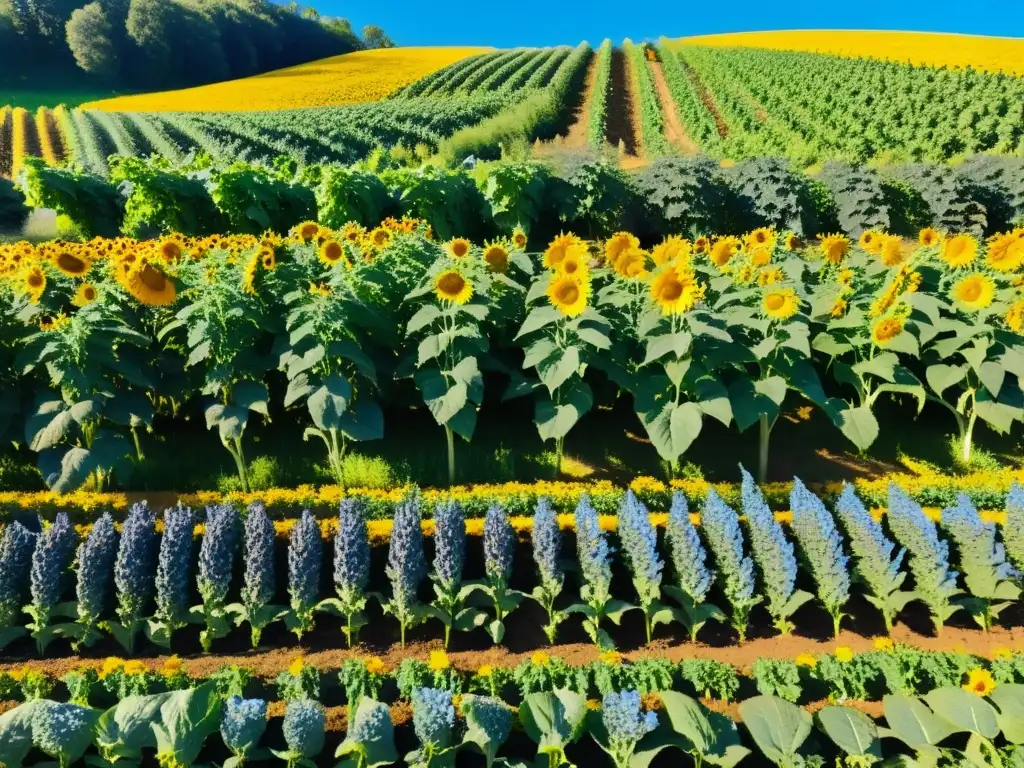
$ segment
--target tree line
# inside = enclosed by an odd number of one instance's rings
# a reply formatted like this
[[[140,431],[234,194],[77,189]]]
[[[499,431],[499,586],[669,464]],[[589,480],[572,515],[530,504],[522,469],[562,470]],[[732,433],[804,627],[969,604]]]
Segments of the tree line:
[[[364,48],[389,47],[393,44],[380,27],[368,24],[359,36],[346,19],[320,15],[316,10],[296,4],[281,6],[267,0],[23,0],[0,0],[0,50],[5,51],[0,71],[0,82],[40,82],[47,79],[63,83],[91,81],[115,88],[139,89],[189,86],[246,76]]]

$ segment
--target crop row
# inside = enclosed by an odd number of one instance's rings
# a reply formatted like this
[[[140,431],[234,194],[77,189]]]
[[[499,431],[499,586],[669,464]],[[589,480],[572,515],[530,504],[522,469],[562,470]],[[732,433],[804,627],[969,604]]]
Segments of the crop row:
[[[727,135],[716,136],[708,130],[715,116],[698,108],[695,98],[677,98],[681,118],[692,136],[703,138],[702,147],[709,152],[732,158],[775,154],[787,156],[802,166],[832,158],[861,163],[876,157],[892,161],[943,161],[970,153],[1014,154],[1024,140],[1024,78],[973,71],[950,71],[875,60],[857,60],[799,52],[660,45],[664,59],[675,57],[693,73],[693,87],[707,88],[727,127]],[[684,83],[677,78],[676,90],[685,91]]]
[[[869,765],[884,758],[966,760],[966,755],[985,755],[970,764],[995,767],[1019,759],[1024,685],[991,686],[983,679],[974,687],[937,689],[924,697],[890,696],[884,701],[884,728],[858,709],[842,705],[828,706],[815,715],[778,697],[758,696],[739,705],[743,732],[731,718],[712,711],[693,698],[674,691],[658,691],[643,698],[637,690],[610,692],[593,702],[567,689],[528,695],[516,710],[496,697],[468,694],[456,697],[446,689],[422,685],[410,692],[412,730],[396,734],[410,752],[399,758],[393,712],[375,698],[371,683],[347,710],[347,733],[334,755],[355,768],[401,763],[418,768],[452,765],[459,753],[470,753],[487,765],[524,765],[496,756],[502,751],[524,757],[536,752],[538,762],[555,768],[606,753],[600,760],[619,768],[649,764],[663,751],[677,759],[680,751],[699,764],[734,766],[752,754],[781,767],[826,765],[826,757]],[[285,704],[280,730],[267,734],[269,704],[263,699],[243,699],[236,689],[226,698],[213,682],[178,691],[126,698],[104,712],[81,704],[36,699],[0,716],[0,755],[6,765],[20,765],[34,747],[68,767],[82,759],[107,764],[139,760],[153,752],[163,766],[195,765],[202,755],[227,754],[229,766],[274,758],[293,766],[316,766],[325,746],[328,715],[320,702],[299,692]],[[512,738],[514,726],[527,738]],[[95,746],[99,754],[85,756]]]
[[[588,141],[591,146],[598,149],[604,146],[606,142],[606,127],[608,116],[608,103],[611,87],[612,60],[613,54],[611,39],[606,39],[596,51],[596,60],[593,65],[597,70],[593,83],[591,100],[589,106],[589,120],[587,128]]]
[[[627,61],[627,73],[632,82],[631,90],[635,101],[634,107],[639,113],[640,137],[644,156],[653,158],[669,153],[669,147],[664,135],[665,129],[662,108],[647,58],[647,45],[634,45],[629,39],[623,42],[623,48]]]
[[[578,615],[587,634],[600,649],[615,647],[606,625],[620,625],[627,611],[642,612],[648,643],[659,625],[681,624],[693,640],[709,620],[730,625],[743,642],[755,607],[762,604],[779,633],[792,633],[796,611],[814,600],[830,614],[837,635],[853,595],[861,591],[890,629],[909,603],[921,602],[939,632],[951,616],[963,610],[986,630],[1019,598],[1024,552],[1024,500],[1020,486],[1010,492],[1002,535],[963,497],[943,513],[941,529],[906,495],[893,485],[884,525],[870,515],[850,488],[845,488],[832,513],[798,481],[792,492],[790,537],[771,511],[749,475],[744,476],[742,519],[712,490],[696,527],[682,493],[675,493],[661,542],[654,521],[632,491],[624,497],[614,528],[623,562],[632,576],[632,603],[613,595],[613,550],[600,517],[585,495],[577,507],[574,521],[579,598],[568,606],[560,520],[546,498],[538,502],[529,531],[536,573],[530,593],[510,588],[518,537],[505,508],[493,504],[482,522],[484,579],[466,581],[467,523],[458,502],[441,502],[433,512],[433,600],[420,602],[427,572],[420,497],[413,495],[398,503],[387,526],[389,593],[375,597],[384,613],[397,621],[403,647],[408,629],[429,621],[443,625],[446,648],[453,633],[485,628],[494,643],[502,643],[509,616],[531,599],[546,611],[545,635],[554,644],[562,623]],[[83,542],[65,512],[36,534],[16,520],[6,526],[0,545],[0,623],[5,643],[31,635],[41,654],[56,637],[68,638],[76,647],[91,645],[109,633],[131,653],[140,630],[155,644],[170,648],[173,634],[191,623],[203,628],[199,639],[207,651],[234,626],[249,625],[254,648],[267,626],[280,621],[300,639],[315,628],[317,613],[341,617],[344,637],[352,645],[365,621],[371,577],[371,541],[365,510],[356,499],[343,500],[335,532],[332,582],[337,595],[322,598],[323,529],[308,509],[290,529],[287,557],[287,606],[277,604],[276,529],[262,505],[251,505],[244,517],[230,504],[206,509],[197,558],[194,554],[196,515],[184,506],[164,512],[159,536],[156,515],[144,504],[134,505],[119,531],[108,513],[87,529]],[[244,580],[235,602],[230,602],[240,553]],[[76,602],[62,603],[74,564]],[[17,617],[22,611],[32,619],[23,627]]]

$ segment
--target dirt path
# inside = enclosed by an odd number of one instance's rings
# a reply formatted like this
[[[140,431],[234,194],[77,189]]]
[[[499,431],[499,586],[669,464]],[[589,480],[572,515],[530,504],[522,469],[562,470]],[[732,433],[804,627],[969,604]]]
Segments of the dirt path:
[[[628,69],[628,61],[622,49],[615,49],[612,54],[612,73],[607,116],[606,139],[614,147],[623,146],[627,157],[638,158],[640,153],[638,124],[634,106],[635,101]]]
[[[56,118],[51,109],[44,109],[43,114],[43,121],[53,152],[53,158],[56,163],[60,163],[65,160],[67,152]]]
[[[12,138],[13,128],[13,118],[12,111],[7,108],[0,108],[0,177],[10,177],[13,158]]]
[[[689,64],[680,55],[679,60],[685,73],[698,93],[704,106],[711,114],[716,124],[717,131],[720,137],[724,138],[728,136],[728,126],[718,107],[713,95],[704,85],[700,80],[697,74]]]
[[[664,117],[665,137],[668,142],[685,154],[697,154],[701,150],[698,146],[687,134],[678,114],[677,108],[665,78],[661,62],[653,60],[650,64],[652,74]]]
[[[579,149],[588,146],[589,142],[588,132],[589,130],[590,112],[597,76],[599,70],[598,63],[599,56],[595,53],[591,58],[588,67],[582,99],[576,110],[574,121],[569,128],[568,134],[561,143],[562,147],[570,149]]]

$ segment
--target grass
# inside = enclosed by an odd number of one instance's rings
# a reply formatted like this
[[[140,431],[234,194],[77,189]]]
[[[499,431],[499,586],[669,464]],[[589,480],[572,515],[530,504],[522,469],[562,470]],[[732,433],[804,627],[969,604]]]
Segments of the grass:
[[[68,87],[44,88],[16,87],[0,85],[0,105],[10,105],[16,107],[21,107],[31,112],[35,112],[41,107],[52,108],[64,103],[67,107],[76,107],[83,103],[118,95],[113,91],[109,89],[83,87],[79,88]]]

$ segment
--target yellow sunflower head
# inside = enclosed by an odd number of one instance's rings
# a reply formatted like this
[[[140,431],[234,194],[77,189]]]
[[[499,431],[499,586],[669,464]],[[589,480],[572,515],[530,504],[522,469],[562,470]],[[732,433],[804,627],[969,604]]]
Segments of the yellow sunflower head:
[[[796,251],[804,247],[804,240],[794,233],[790,232],[785,236],[785,246],[786,250],[791,252]]]
[[[128,292],[139,302],[148,306],[165,306],[174,302],[176,298],[176,287],[163,271],[147,261],[142,261],[135,265],[128,274],[122,283]]]
[[[428,665],[431,670],[437,672],[445,670],[450,666],[450,662],[448,656],[444,650],[434,650],[430,652]]]
[[[753,251],[755,248],[764,247],[770,252],[774,247],[777,236],[776,232],[772,228],[766,227],[761,227],[747,234],[745,238],[745,244],[747,249]]]
[[[314,283],[310,282],[308,290],[309,294],[322,298],[327,297],[331,295],[331,288],[323,283]]]
[[[693,252],[700,254],[707,253],[710,247],[710,242],[708,236],[700,236],[693,242]]]
[[[448,269],[439,273],[435,279],[435,294],[439,300],[459,305],[463,305],[469,301],[473,294],[473,287],[469,280],[456,269]]]
[[[444,250],[452,259],[463,259],[469,254],[472,246],[468,239],[462,238],[454,238],[444,245]]]
[[[639,249],[639,240],[633,234],[626,232],[620,232],[611,236],[605,243],[605,256],[608,264],[614,267],[617,263],[621,255],[628,251]]]
[[[621,276],[630,279],[644,277],[647,273],[647,260],[648,256],[647,252],[637,248],[630,248],[620,253],[616,260],[612,262],[615,272]]]
[[[184,252],[182,242],[176,238],[167,238],[158,243],[158,250],[160,259],[165,263],[169,265],[177,264],[181,259]]]
[[[980,697],[985,697],[992,693],[996,687],[996,681],[992,675],[988,670],[980,668],[976,668],[969,671],[967,682],[963,685],[963,689]]]
[[[589,282],[584,275],[578,273],[573,275],[561,274],[556,274],[551,278],[547,292],[550,303],[564,315],[571,317],[579,316],[586,308],[590,290]]]
[[[762,309],[767,316],[776,320],[785,320],[796,314],[799,309],[800,301],[792,288],[778,288],[764,293],[762,300]]]
[[[880,347],[885,347],[897,336],[904,330],[903,322],[897,318],[884,318],[875,323],[872,329],[872,339],[875,344]]]
[[[69,250],[61,249],[54,254],[51,260],[54,266],[66,276],[74,278],[82,278],[89,270],[91,265],[89,261],[74,253]]]
[[[366,233],[363,227],[357,223],[353,222],[348,222],[342,229],[340,235],[340,240],[357,246],[362,240]]]
[[[990,278],[981,273],[975,273],[960,280],[953,286],[953,297],[961,306],[970,311],[976,312],[988,306],[992,303],[995,293],[995,284]]]
[[[274,271],[277,266],[277,259],[275,250],[270,247],[263,247],[259,252],[258,256],[262,267],[267,271]]]
[[[926,247],[932,247],[938,245],[941,241],[941,235],[937,230],[931,227],[927,227],[920,230],[918,239],[919,245]]]
[[[867,252],[873,254],[878,254],[882,245],[883,235],[881,232],[874,230],[866,230],[861,235],[858,242],[861,248]]]
[[[691,270],[681,269],[670,264],[662,267],[655,275],[650,285],[650,293],[652,301],[659,307],[663,315],[681,314],[689,311],[703,298],[704,288],[697,280],[695,275]]]
[[[514,248],[521,251],[526,249],[528,242],[528,237],[523,229],[518,227],[512,232],[511,241]]]
[[[1012,272],[1018,270],[1024,262],[1024,240],[1010,232],[990,238],[986,256],[986,262],[989,267],[1001,272]]]
[[[715,241],[710,250],[710,258],[713,264],[720,268],[724,268],[739,250],[741,244],[738,238],[730,236],[722,237]]]
[[[940,253],[942,260],[951,268],[956,269],[968,266],[974,262],[978,252],[979,243],[971,234],[961,233],[943,241]]]
[[[349,267],[348,258],[343,245],[333,238],[326,240],[320,245],[318,255],[321,262],[328,266],[335,266],[342,263]]]
[[[660,267],[669,264],[679,267],[684,267],[689,264],[691,255],[693,249],[689,241],[679,236],[669,236],[653,249],[651,256],[655,265]]]
[[[883,264],[890,267],[896,266],[904,262],[907,258],[907,254],[900,238],[896,236],[884,235],[880,235],[877,240],[877,246],[873,252],[878,255]]]
[[[765,246],[756,246],[750,250],[750,262],[753,267],[763,267],[770,263],[772,256],[772,250]]]
[[[570,250],[581,249],[586,250],[581,241],[573,234],[561,234],[552,240],[545,252],[543,260],[545,267],[549,269],[556,269]]]
[[[1019,334],[1024,328],[1024,301],[1017,301],[1007,313],[1005,317],[1005,322],[1010,329]]]
[[[247,262],[243,270],[242,277],[242,288],[244,292],[254,295],[257,293],[255,284],[261,262],[258,252],[252,256]]]
[[[98,292],[95,286],[89,283],[82,283],[78,288],[74,297],[72,300],[72,304],[80,308],[86,306],[94,301],[98,298]]]
[[[841,264],[848,252],[850,244],[849,240],[845,235],[837,234],[830,234],[820,238],[819,250],[827,261],[832,264]]]
[[[44,271],[37,265],[32,265],[24,273],[22,281],[22,288],[25,294],[27,294],[33,303],[38,303],[45,290],[47,281]]]
[[[320,226],[315,222],[311,221],[307,221],[301,223],[294,228],[295,236],[304,243],[309,243],[314,241],[320,232]]]
[[[491,271],[504,273],[508,269],[509,253],[505,245],[500,242],[495,242],[485,246],[483,254],[483,259],[487,266]]]
[[[582,248],[570,249],[568,254],[563,259],[558,266],[556,271],[561,274],[576,275],[581,275],[586,274],[589,270],[589,261],[588,256]]]
[[[378,227],[370,232],[368,236],[369,241],[373,247],[379,250],[387,248],[390,244],[392,239],[392,231],[384,227]]]

